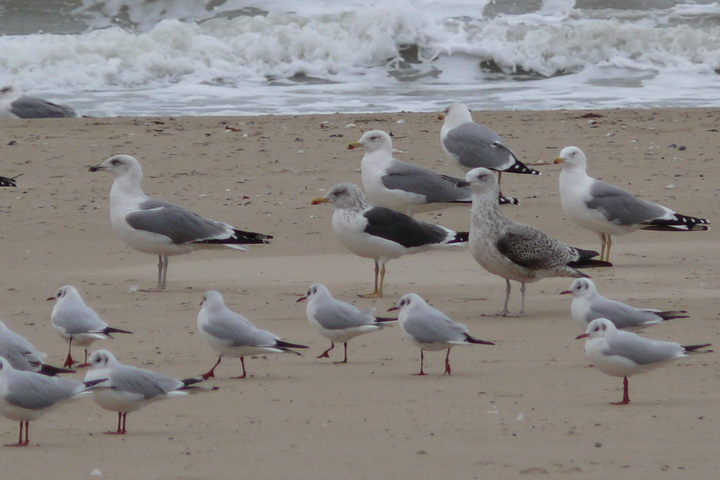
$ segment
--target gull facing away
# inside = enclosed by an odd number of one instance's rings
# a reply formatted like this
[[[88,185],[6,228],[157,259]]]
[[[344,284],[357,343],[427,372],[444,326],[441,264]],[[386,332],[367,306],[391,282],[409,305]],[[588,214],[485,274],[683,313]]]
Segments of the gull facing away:
[[[420,372],[416,375],[425,375],[423,370],[424,356],[424,351],[437,351],[447,349],[444,374],[451,374],[449,358],[451,348],[455,346],[464,346],[476,344],[489,345],[495,345],[491,342],[477,339],[471,336],[467,327],[463,324],[454,322],[444,313],[427,304],[421,297],[413,293],[409,293],[400,298],[396,306],[389,309],[389,311],[399,310],[398,320],[402,331],[409,340],[420,348],[421,355],[420,362]]]
[[[90,394],[93,386],[105,380],[101,379],[96,381],[83,383],[72,379],[45,376],[34,372],[15,370],[7,359],[0,357],[0,415],[20,423],[18,443],[4,446],[20,447],[29,445],[29,422],[36,420],[49,411],[69,401],[77,399]]]
[[[201,303],[202,307],[197,318],[197,327],[201,337],[215,350],[219,352],[217,363],[207,372],[201,376],[205,380],[214,376],[214,370],[221,362],[223,355],[236,358],[240,358],[243,371],[241,376],[231,378],[242,379],[247,377],[244,361],[245,356],[257,355],[273,353],[292,353],[301,355],[293,350],[307,348],[307,346],[285,342],[276,335],[268,331],[258,329],[246,318],[227,308],[220,293],[211,289],[205,293]]]
[[[569,246],[551,237],[533,227],[513,221],[503,214],[498,205],[498,180],[490,170],[482,168],[469,171],[460,186],[472,186],[474,193],[471,213],[470,250],[474,259],[489,272],[506,279],[506,293],[504,307],[498,316],[509,316],[508,305],[511,288],[510,280],[521,282],[521,308],[518,316],[524,316],[526,283],[552,277],[589,277],[576,268],[595,267],[610,267],[611,263],[592,259],[599,253]]]
[[[373,292],[362,297],[382,297],[386,263],[407,254],[413,254],[435,248],[442,248],[451,245],[464,244],[468,238],[468,232],[456,232],[444,227],[419,221],[403,213],[384,207],[373,207],[366,200],[360,188],[353,183],[341,183],[332,187],[324,197],[313,199],[311,204],[332,203],[335,208],[332,218],[333,231],[342,245],[356,255],[366,258],[372,258],[375,263],[375,283]],[[380,273],[380,281],[378,285],[378,273]]]
[[[115,175],[110,194],[111,227],[127,245],[143,253],[159,255],[157,287],[146,291],[162,291],[166,285],[168,256],[184,254],[200,249],[208,249],[224,247],[240,250],[246,250],[245,244],[266,244],[273,236],[240,230],[229,225],[206,218],[173,204],[152,198],[146,195],[141,188],[142,170],[138,160],[128,155],[114,155],[102,163],[90,167],[90,172],[109,171]]]
[[[429,169],[401,161],[393,157],[392,140],[388,134],[378,129],[363,134],[359,141],[350,143],[348,149],[363,147],[365,151],[361,161],[362,180],[368,201],[374,205],[388,208],[406,213],[411,216],[415,213],[442,209],[459,205],[470,205],[472,201],[472,190],[468,188],[459,188],[455,185],[462,179],[439,174]],[[506,203],[518,204],[517,200],[501,197],[501,204]]]
[[[75,371],[56,367],[46,364],[44,361],[47,355],[39,350],[30,342],[24,337],[11,330],[0,320],[0,356],[6,359],[12,366],[16,370],[34,372],[49,376],[53,376],[59,373],[75,373]]]
[[[387,322],[395,322],[397,318],[376,317],[373,309],[361,311],[355,306],[333,298],[327,287],[321,284],[313,284],[308,289],[305,295],[301,296],[295,303],[307,300],[306,313],[309,323],[322,335],[331,340],[331,346],[316,358],[329,358],[329,352],[334,349],[334,342],[344,342],[344,360],[333,363],[347,363],[347,345],[349,340],[357,336],[377,331],[384,327]]]
[[[498,183],[503,172],[522,174],[541,175],[538,171],[533,169],[522,163],[496,132],[485,126],[474,122],[470,112],[464,104],[456,103],[448,106],[440,117],[444,122],[440,134],[441,146],[451,160],[455,162],[465,173],[475,168],[486,168],[498,172]]]
[[[569,219],[581,227],[597,233],[602,240],[601,259],[609,261],[613,235],[623,235],[639,229],[659,231],[697,231],[708,230],[709,220],[679,214],[661,205],[641,199],[615,186],[587,175],[587,157],[578,147],[564,147],[553,163],[562,165],[562,170],[559,177],[559,185],[562,207]]]
[[[0,119],[15,119],[20,118],[24,119],[39,118],[69,118],[78,116],[76,112],[71,107],[57,104],[32,96],[24,95],[20,89],[13,85],[6,85],[0,88]]]
[[[587,359],[604,373],[611,376],[623,377],[624,392],[622,401],[610,403],[614,405],[624,405],[629,403],[628,376],[647,372],[668,362],[695,353],[710,353],[712,350],[699,350],[711,346],[711,344],[689,345],[682,345],[678,343],[648,339],[633,333],[619,330],[608,319],[600,318],[590,322],[585,333],[576,337],[576,339],[586,338],[585,347],[585,352]]]
[[[195,385],[203,381],[201,377],[190,378],[181,380],[147,370],[122,364],[108,350],[97,350],[91,354],[89,359],[90,367],[85,376],[85,382],[107,379],[94,392],[93,399],[102,409],[118,412],[118,426],[116,431],[106,431],[105,434],[122,435],[126,433],[126,418],[128,414],[157,401],[203,391],[213,391],[219,388]]]
[[[51,322],[53,327],[62,338],[68,341],[68,353],[63,367],[71,367],[76,363],[71,356],[71,349],[73,342],[77,345],[84,347],[84,362],[78,367],[88,367],[88,352],[87,347],[97,340],[112,338],[112,333],[132,334],[133,332],[108,326],[93,309],[86,305],[75,287],[68,285],[60,288],[54,296],[48,298],[47,301],[57,300],[51,312]]]
[[[598,318],[605,318],[609,320],[619,329],[632,329],[656,324],[673,319],[688,318],[687,312],[683,310],[667,311],[662,311],[651,309],[639,309],[605,297],[600,295],[595,285],[589,278],[578,278],[573,281],[569,289],[559,294],[572,294],[571,312],[572,318],[582,331],[586,331],[588,324]]]

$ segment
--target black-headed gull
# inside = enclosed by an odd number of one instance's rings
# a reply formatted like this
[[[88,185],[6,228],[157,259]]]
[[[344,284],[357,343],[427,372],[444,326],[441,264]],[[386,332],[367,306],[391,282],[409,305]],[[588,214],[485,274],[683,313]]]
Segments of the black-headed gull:
[[[50,376],[53,376],[59,373],[75,373],[74,370],[65,369],[52,366],[45,363],[46,354],[40,351],[29,341],[24,337],[11,330],[0,320],[0,357],[4,357],[13,367],[15,370],[35,372]]]
[[[684,345],[673,342],[651,340],[630,332],[618,330],[608,319],[600,318],[590,322],[585,333],[576,337],[576,339],[586,338],[585,347],[585,355],[589,361],[605,374],[612,376],[623,377],[624,392],[622,401],[610,403],[614,405],[624,405],[629,403],[628,377],[635,374],[644,373],[661,366],[667,362],[681,358],[694,353],[710,353],[702,350],[712,344]]]
[[[589,278],[578,278],[573,281],[568,290],[562,291],[561,295],[572,294],[571,311],[572,318],[582,331],[586,330],[589,323],[593,320],[599,318],[607,318],[619,329],[628,329],[642,327],[673,319],[688,318],[687,312],[683,310],[665,311],[635,308],[615,300],[609,299],[600,295],[594,283]]]
[[[76,112],[71,107],[57,104],[32,96],[24,95],[20,89],[13,85],[6,85],[0,88],[0,119],[19,118],[25,119],[38,118],[69,118],[78,116]]]
[[[420,372],[416,375],[425,375],[423,368],[424,358],[424,351],[437,351],[447,349],[444,374],[451,374],[449,358],[451,348],[455,346],[464,346],[477,344],[488,345],[494,345],[493,342],[476,339],[470,335],[467,327],[463,324],[454,322],[445,314],[439,310],[429,305],[417,294],[410,293],[401,297],[396,306],[389,309],[389,311],[399,310],[398,321],[402,331],[409,340],[421,349]]]
[[[109,171],[115,175],[110,194],[110,211],[112,228],[127,245],[141,252],[159,256],[157,286],[149,291],[160,291],[166,287],[168,256],[186,254],[199,249],[208,249],[224,247],[240,250],[246,250],[245,244],[266,244],[272,236],[254,232],[239,230],[225,223],[215,221],[192,212],[176,205],[149,197],[141,190],[142,170],[140,164],[134,157],[127,155],[114,155],[98,165],[90,166],[90,172]]]
[[[554,163],[563,166],[559,179],[559,186],[562,208],[569,219],[581,227],[597,233],[602,240],[601,259],[609,260],[612,241],[611,235],[623,235],[639,229],[659,231],[693,231],[708,230],[709,220],[679,214],[661,205],[641,199],[615,186],[587,175],[587,158],[580,148],[570,146],[563,148]]]
[[[405,214],[388,208],[371,206],[358,186],[351,183],[341,183],[334,186],[322,197],[313,199],[311,204],[332,203],[335,208],[332,218],[333,231],[344,247],[360,257],[371,258],[375,261],[375,279],[374,292],[363,297],[382,297],[386,262],[408,254],[465,243],[468,237],[467,232],[456,232],[441,226],[418,221]],[[378,285],[378,273],[380,273],[380,281]]]
[[[29,422],[36,420],[49,411],[71,400],[77,399],[90,394],[93,386],[104,381],[101,377],[85,383],[66,378],[50,377],[36,373],[14,369],[7,359],[0,357],[0,415],[20,422],[18,443],[5,446],[27,446],[29,442]]]
[[[154,372],[136,367],[121,364],[108,350],[97,350],[91,354],[88,361],[90,365],[85,377],[85,381],[89,382],[106,379],[94,392],[93,399],[101,408],[118,413],[118,426],[116,431],[108,431],[104,433],[121,435],[126,433],[126,420],[127,414],[157,401],[185,395],[192,392],[217,390],[218,387],[210,387],[194,385],[203,381],[202,377],[195,377],[181,380]]]
[[[75,287],[68,285],[60,288],[55,295],[46,299],[50,301],[55,300],[51,315],[51,323],[59,335],[68,342],[68,352],[64,366],[71,367],[75,362],[70,354],[73,341],[76,345],[84,347],[84,362],[79,367],[88,367],[88,352],[87,347],[97,340],[112,338],[112,333],[133,334],[130,331],[108,326],[93,309],[86,305]]]
[[[343,342],[344,348],[344,360],[337,363],[347,363],[347,344],[349,340],[357,336],[373,332],[383,328],[387,322],[392,322],[397,320],[396,318],[376,317],[374,313],[374,309],[361,311],[355,306],[333,298],[327,287],[321,284],[313,284],[307,289],[306,294],[297,299],[296,303],[307,300],[306,313],[309,323],[322,335],[331,340],[331,346],[316,358],[330,358],[329,353],[334,347],[334,342]]]
[[[197,327],[201,337],[215,350],[219,352],[218,360],[210,370],[203,375],[204,379],[214,377],[214,370],[220,363],[223,355],[236,358],[240,358],[243,371],[241,376],[231,378],[241,379],[247,377],[244,361],[245,356],[273,353],[292,353],[301,355],[293,350],[307,348],[307,346],[287,342],[271,332],[257,329],[248,319],[227,308],[220,293],[211,289],[205,293],[201,304],[202,306],[197,318]]]
[[[474,259],[489,272],[506,279],[506,294],[503,310],[497,315],[509,317],[508,304],[511,289],[510,280],[521,282],[521,308],[518,316],[524,316],[525,300],[525,284],[550,277],[588,277],[576,269],[580,268],[613,266],[609,263],[592,259],[599,253],[569,246],[547,235],[534,227],[516,222],[505,216],[500,210],[497,198],[499,189],[497,177],[489,170],[482,167],[469,171],[460,186],[471,186],[474,192],[471,212],[470,251]]]

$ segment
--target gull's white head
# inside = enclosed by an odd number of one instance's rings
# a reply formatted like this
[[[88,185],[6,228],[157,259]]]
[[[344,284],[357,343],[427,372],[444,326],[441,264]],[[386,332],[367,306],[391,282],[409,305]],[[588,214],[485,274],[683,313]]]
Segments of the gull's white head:
[[[140,180],[142,177],[142,169],[139,163],[133,156],[121,154],[110,157],[100,164],[91,166],[90,169],[91,172],[104,171],[109,171],[117,177],[130,176]]]
[[[410,309],[414,307],[419,306],[426,305],[426,302],[418,295],[413,293],[409,293],[402,296],[399,300],[395,307],[391,307],[388,311],[400,310],[400,314],[401,313]]]
[[[334,186],[328,191],[324,197],[313,199],[311,204],[316,205],[322,203],[331,203],[337,208],[363,210],[369,206],[361,189],[356,184],[345,182]]]
[[[362,146],[367,153],[378,151],[384,151],[390,153],[392,152],[392,139],[389,134],[379,130],[374,130],[364,133],[362,136],[357,142],[353,142],[348,145],[349,150]]]
[[[578,336],[575,338],[578,339],[585,338],[592,339],[605,337],[614,333],[618,330],[611,321],[605,318],[597,318],[589,323],[585,333]]]
[[[578,278],[573,281],[568,290],[561,292],[561,294],[572,294],[572,297],[579,298],[592,295],[597,293],[597,289],[593,282],[589,279],[585,278]]]
[[[585,170],[587,166],[587,160],[585,155],[579,147],[570,146],[562,149],[559,156],[554,159],[554,164],[561,164],[563,168],[580,168]]]
[[[203,299],[201,303],[203,309],[221,309],[225,307],[225,304],[221,294],[217,291],[213,290],[209,290],[203,295]]]
[[[90,369],[99,369],[113,366],[119,364],[119,363],[112,353],[106,350],[98,350],[93,352],[88,359],[88,364],[90,365]]]
[[[444,126],[450,128],[469,122],[473,121],[470,111],[464,104],[459,103],[455,103],[447,106],[440,118],[444,120]]]
[[[7,102],[12,102],[20,97],[22,93],[20,89],[14,85],[8,84],[0,87],[0,101]]]
[[[296,304],[307,299],[309,303],[319,298],[326,297],[331,297],[329,290],[324,285],[320,284],[312,284],[307,290],[305,294],[296,301]]]
[[[68,300],[74,298],[81,298],[79,293],[75,287],[67,285],[60,288],[54,296],[48,298],[47,301],[55,300],[59,303],[63,301]]]
[[[499,186],[497,178],[493,172],[485,168],[476,168],[469,171],[465,176],[465,180],[457,184],[458,187],[463,187],[468,186],[472,188],[474,192],[484,194],[489,192],[493,194],[496,200],[499,194]]]

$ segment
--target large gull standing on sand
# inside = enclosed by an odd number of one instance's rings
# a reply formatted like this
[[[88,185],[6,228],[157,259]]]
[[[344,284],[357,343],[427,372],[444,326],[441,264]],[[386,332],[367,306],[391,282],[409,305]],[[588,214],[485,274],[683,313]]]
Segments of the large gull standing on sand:
[[[710,353],[702,350],[711,344],[691,345],[682,345],[678,343],[648,339],[630,332],[618,330],[608,319],[600,318],[591,322],[586,329],[586,333],[579,335],[576,339],[587,338],[584,349],[587,359],[602,372],[608,375],[623,377],[623,401],[610,403],[614,405],[624,405],[629,403],[628,377],[635,374],[644,373],[661,366],[670,361],[681,358],[694,353]]]
[[[506,279],[506,292],[504,308],[498,315],[509,316],[508,305],[511,289],[510,280],[520,282],[522,299],[519,316],[524,316],[525,298],[525,284],[550,277],[588,277],[576,269],[585,267],[612,266],[609,263],[591,259],[599,253],[569,246],[548,236],[531,226],[512,221],[501,212],[497,201],[499,188],[497,178],[489,169],[480,168],[469,171],[460,186],[472,186],[474,193],[471,213],[470,250],[474,258],[485,270]]]
[[[333,231],[346,249],[361,257],[373,258],[375,262],[375,287],[373,292],[364,297],[382,297],[386,262],[407,254],[411,254],[455,244],[467,242],[467,232],[456,232],[441,226],[418,221],[403,213],[384,207],[373,207],[366,200],[360,188],[353,183],[341,183],[332,187],[324,197],[313,199],[311,204],[332,203],[335,207],[332,218]],[[380,281],[378,285],[378,273],[380,273]]]
[[[24,95],[19,88],[12,85],[6,85],[0,88],[0,119],[20,118],[24,119],[37,118],[70,118],[79,116],[70,106],[60,105],[32,96]]]
[[[247,249],[243,244],[258,244],[269,243],[270,235],[240,230],[229,225],[206,218],[176,205],[149,197],[141,189],[142,171],[140,164],[134,157],[127,155],[114,155],[98,165],[89,167],[91,172],[108,171],[115,175],[110,194],[111,227],[127,245],[142,252],[159,256],[157,287],[147,291],[161,291],[166,287],[168,256],[190,253],[194,250],[225,247],[243,251]]]
[[[456,103],[447,107],[441,117],[444,121],[440,134],[441,146],[448,156],[452,160],[466,173],[470,170],[476,168],[486,168],[498,172],[498,184],[503,172],[522,174],[541,175],[538,171],[531,168],[522,163],[496,132],[485,126],[474,122],[470,112],[464,104]]]
[[[379,130],[372,130],[363,134],[359,141],[350,143],[348,149],[363,147],[365,151],[361,163],[362,179],[367,198],[372,204],[411,214],[441,209],[459,205],[470,205],[472,201],[472,190],[468,188],[459,188],[455,185],[462,179],[439,174],[429,169],[401,161],[393,157],[392,140],[388,134]],[[501,197],[501,203],[519,203],[515,200]]]
[[[583,228],[596,232],[602,238],[601,259],[609,261],[612,235],[623,235],[639,229],[662,231],[695,231],[708,230],[709,220],[679,214],[661,205],[643,200],[615,186],[588,176],[586,172],[587,162],[585,154],[578,147],[565,147],[553,163],[563,165],[559,180],[560,197],[563,209],[568,218]]]

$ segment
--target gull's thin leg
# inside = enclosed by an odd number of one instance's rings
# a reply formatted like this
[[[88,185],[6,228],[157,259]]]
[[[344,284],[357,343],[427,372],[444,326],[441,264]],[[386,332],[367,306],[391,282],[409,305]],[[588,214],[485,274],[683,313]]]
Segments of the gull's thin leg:
[[[246,378],[246,371],[244,363],[244,358],[242,355],[240,358],[243,371],[243,374],[240,376],[235,377],[231,377],[229,378],[236,379],[242,379]]]
[[[520,312],[518,316],[521,317],[525,315],[525,300],[526,284],[525,282],[521,282],[521,308]]]
[[[362,294],[358,296],[365,298],[375,298],[382,297],[382,285],[384,278],[385,268],[383,264],[380,283],[379,289],[378,286],[378,274],[380,273],[380,269],[379,264],[377,260],[375,260],[375,274],[374,291],[370,294]]]
[[[445,369],[444,374],[452,375],[451,374],[451,369],[449,359],[451,347],[449,348],[448,348],[446,357],[445,362]]]
[[[331,346],[321,354],[315,358],[331,358],[329,357],[329,353],[333,348],[334,350],[334,343],[335,342],[331,341]]]
[[[165,255],[161,257],[162,267],[161,284],[157,286],[161,290],[163,290],[166,286],[167,271],[168,269],[169,260],[167,255]]]
[[[422,349],[421,349],[420,368],[420,372],[416,374],[413,375],[416,375],[421,376],[426,375],[423,370],[424,357],[424,353]]]
[[[343,361],[333,362],[336,363],[347,363],[347,342],[344,342],[344,359]]]
[[[71,355],[72,336],[69,339],[69,344],[68,353],[64,364],[63,367],[71,367],[75,363]]]
[[[87,360],[88,358],[88,351],[86,347],[84,350],[84,361],[82,364],[78,365],[78,368],[85,368],[90,366],[90,365]]]
[[[600,233],[599,235],[601,239],[601,249],[600,260],[605,260],[606,240],[606,236],[604,233]]]
[[[104,432],[105,434],[112,435],[122,435],[126,433],[125,428],[125,417],[126,419],[127,412],[118,412],[118,417],[117,430],[115,431],[108,431]]]
[[[214,372],[215,368],[221,363],[221,355],[219,355],[218,360],[208,372],[202,375],[203,380],[207,380],[209,378],[213,378],[215,377]]]
[[[29,421],[22,421],[22,419],[19,423],[19,431],[18,442],[14,444],[7,444],[4,446],[13,447],[20,447],[27,446],[29,442],[28,439],[27,429],[29,428]],[[25,427],[25,441],[23,441],[23,427]]]
[[[607,237],[607,246],[605,262],[606,261],[610,262],[609,261],[610,255],[610,251],[612,244],[612,239],[611,235],[608,234]]]
[[[379,297],[383,297],[383,291],[384,279],[386,271],[385,264],[383,264],[381,268],[380,275],[379,295]]]
[[[629,404],[630,401],[629,396],[629,389],[628,380],[627,376],[625,376],[623,382],[624,389],[623,396],[623,400],[619,402],[611,402],[612,405],[624,405]]]

